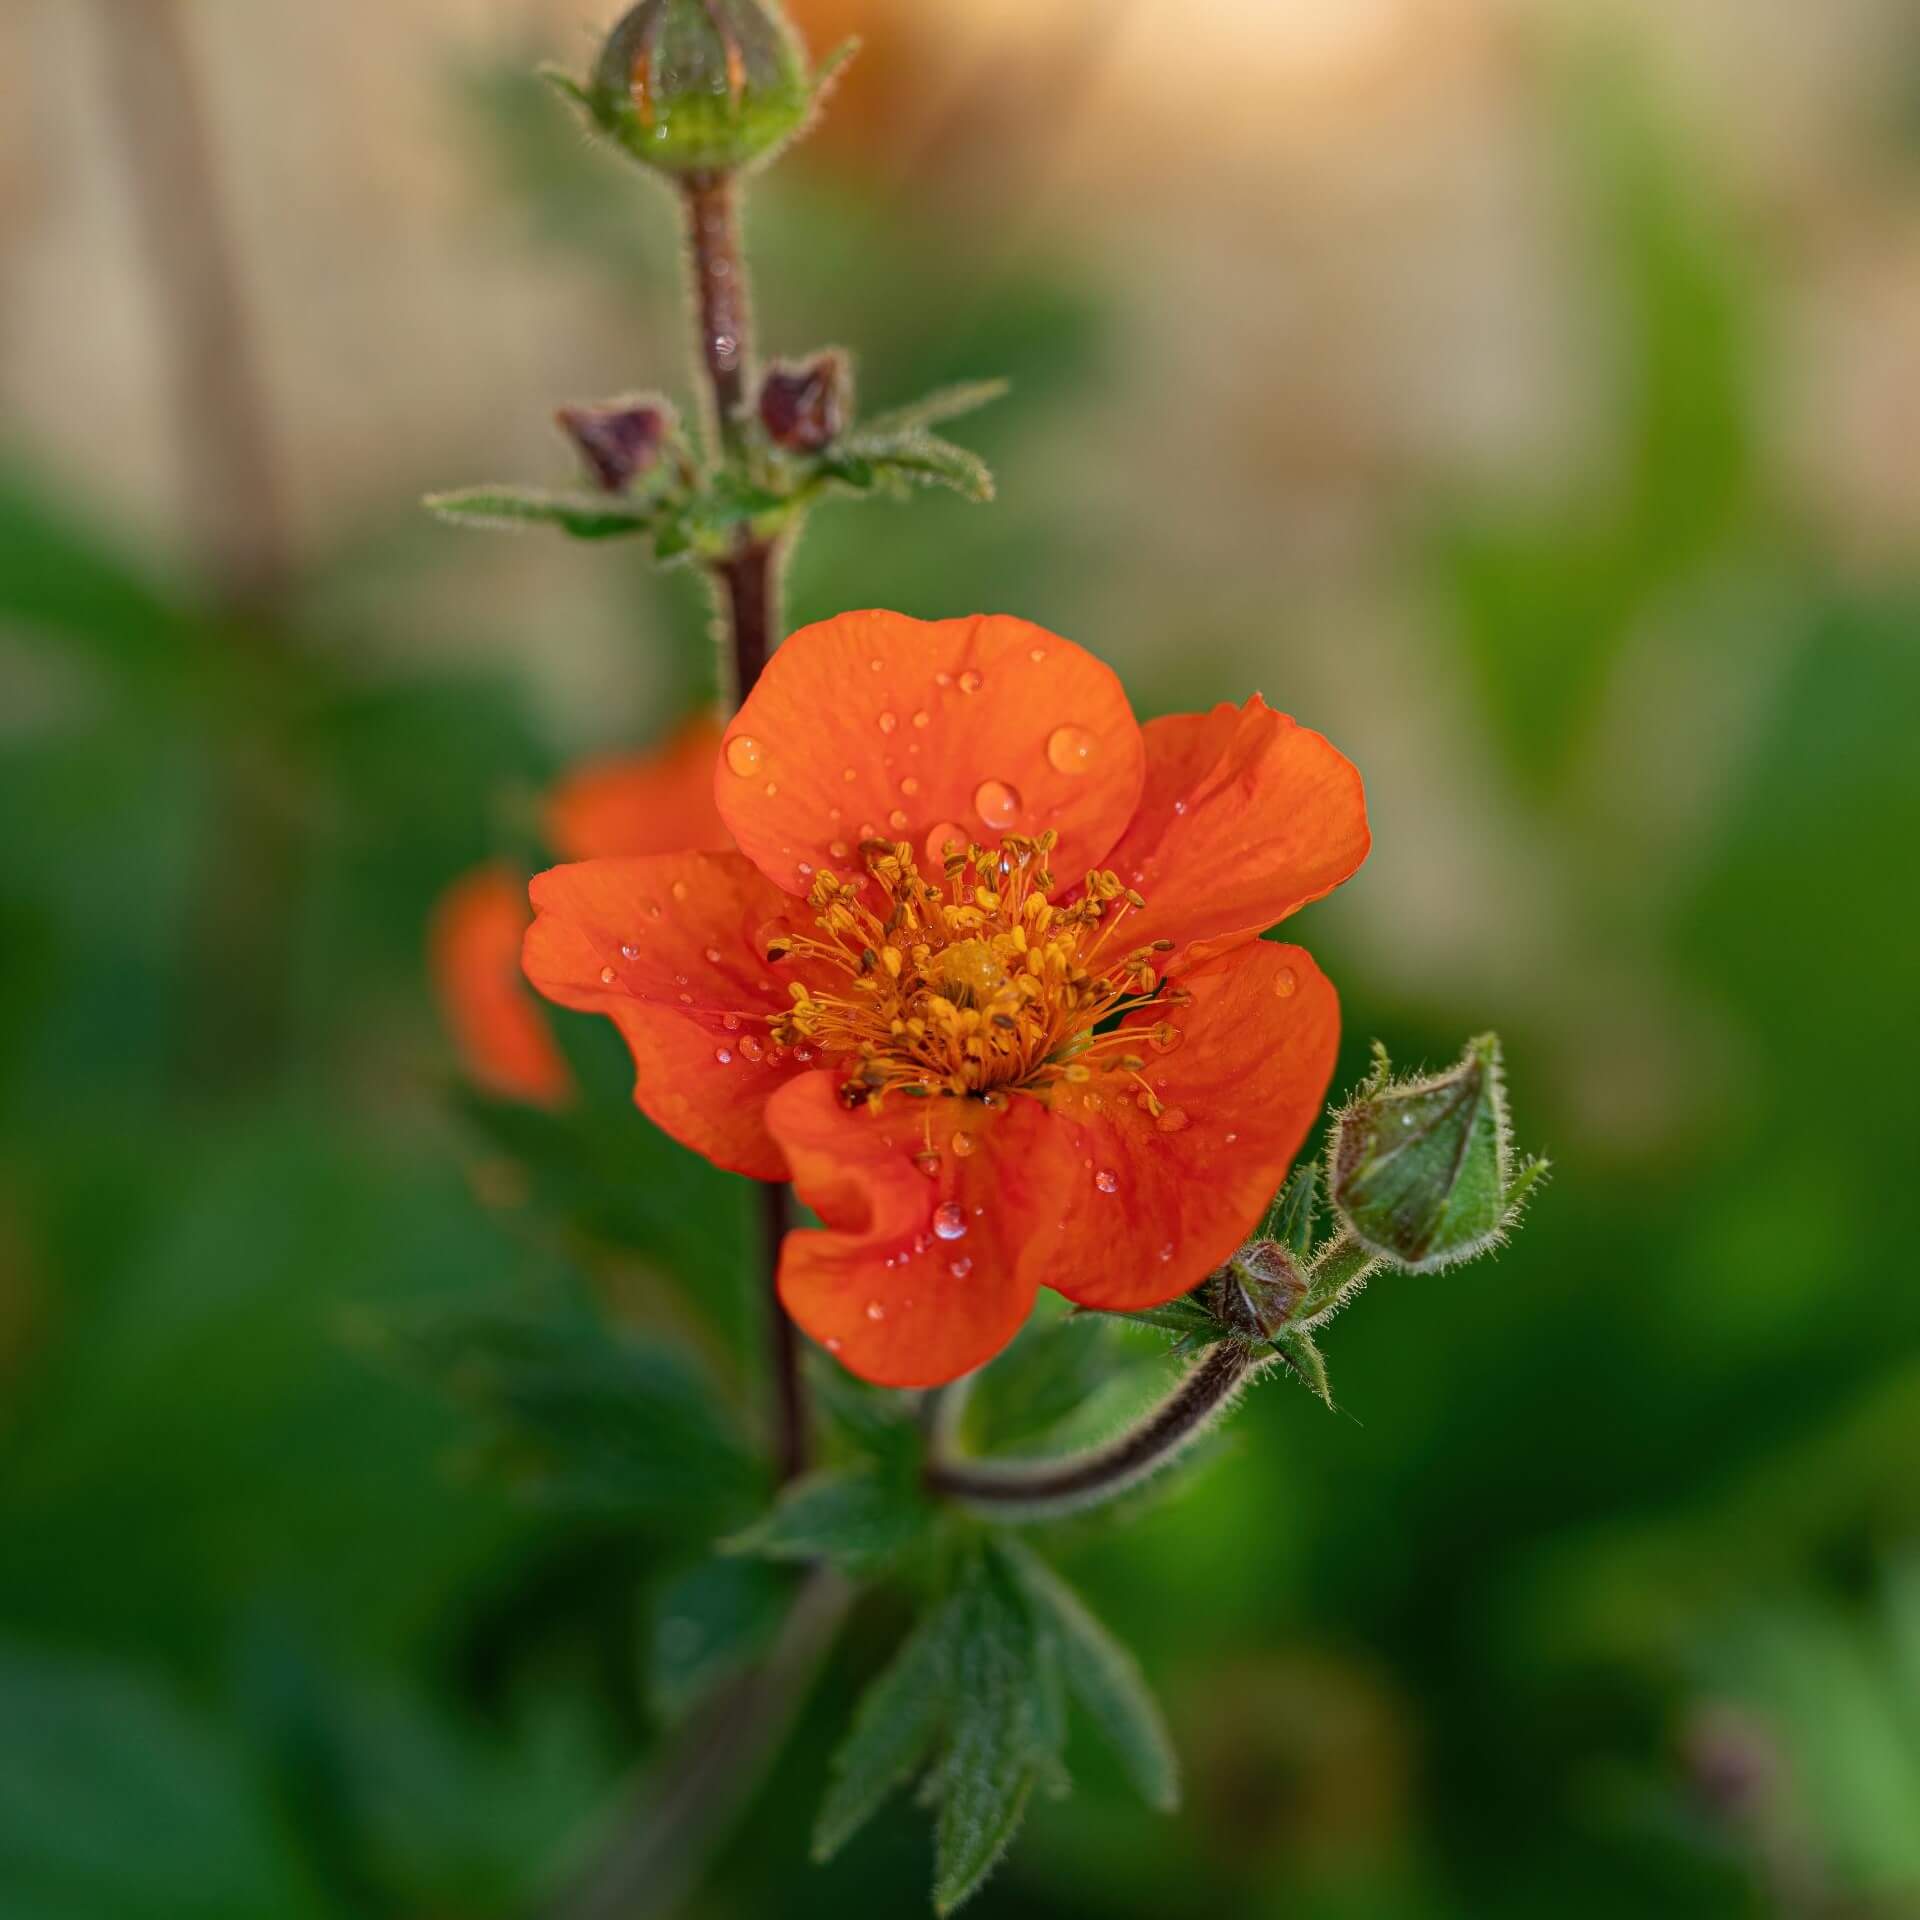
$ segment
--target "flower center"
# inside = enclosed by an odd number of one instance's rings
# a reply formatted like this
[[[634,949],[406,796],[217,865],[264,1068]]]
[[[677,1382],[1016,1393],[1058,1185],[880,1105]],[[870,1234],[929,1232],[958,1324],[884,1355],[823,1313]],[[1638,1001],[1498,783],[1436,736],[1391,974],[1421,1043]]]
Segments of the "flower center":
[[[1056,907],[1048,862],[1058,836],[1050,832],[948,853],[940,882],[922,877],[909,844],[876,839],[862,843],[864,882],[818,874],[809,895],[816,932],[772,941],[768,958],[805,957],[843,977],[827,988],[791,984],[793,1007],[771,1021],[773,1039],[783,1045],[811,1044],[846,1068],[842,1099],[877,1107],[889,1092],[911,1097],[972,1096],[1000,1106],[1016,1091],[1047,1099],[1059,1082],[1084,1083],[1098,1073],[1122,1073],[1139,1084],[1141,1105],[1158,1116],[1161,1104],[1144,1081],[1139,1033],[1100,1029],[1116,1016],[1156,1001],[1184,1005],[1185,994],[1164,992],[1157,961],[1173,944],[1165,939],[1124,951],[1115,938],[1128,915],[1146,903],[1111,871],[1089,873],[1079,900]]]

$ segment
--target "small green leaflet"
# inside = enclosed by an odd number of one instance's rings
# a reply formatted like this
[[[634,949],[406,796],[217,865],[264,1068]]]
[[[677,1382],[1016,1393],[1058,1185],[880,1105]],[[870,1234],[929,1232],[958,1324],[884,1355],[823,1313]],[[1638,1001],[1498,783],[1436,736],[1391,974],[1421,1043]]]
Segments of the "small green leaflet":
[[[929,1511],[909,1477],[868,1466],[812,1473],[789,1485],[771,1511],[721,1545],[726,1552],[797,1563],[826,1558],[850,1570],[863,1571],[879,1567],[919,1541],[928,1523]]]
[[[647,500],[580,492],[558,492],[506,485],[476,487],[430,495],[423,502],[434,515],[451,523],[484,528],[514,530],[533,525],[555,526],[578,539],[593,540],[623,537],[648,531],[656,508]]]

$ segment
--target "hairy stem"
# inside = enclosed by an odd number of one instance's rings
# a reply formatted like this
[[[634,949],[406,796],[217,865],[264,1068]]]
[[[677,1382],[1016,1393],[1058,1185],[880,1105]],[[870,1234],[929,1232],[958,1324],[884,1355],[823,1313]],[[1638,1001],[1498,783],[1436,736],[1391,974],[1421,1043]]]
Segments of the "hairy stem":
[[[937,1445],[931,1451],[923,1478],[929,1491],[1008,1525],[1036,1521],[1104,1502],[1140,1483],[1181,1454],[1224,1413],[1243,1386],[1274,1357],[1224,1339],[1200,1356],[1168,1396],[1113,1441],[1053,1460],[968,1460],[949,1457]]]
[[[665,1745],[634,1794],[633,1812],[618,1825],[619,1839],[546,1908],[546,1920],[641,1920],[675,1913],[699,1881],[707,1859],[762,1778],[851,1602],[852,1590],[836,1571],[814,1568],[797,1594],[781,1634],[766,1658],[722,1686]]]
[[[714,443],[721,458],[735,459],[743,449],[741,418],[752,362],[749,291],[739,236],[737,189],[731,174],[712,172],[689,175],[683,185],[694,292],[698,352],[710,402]],[[742,526],[729,553],[712,568],[727,641],[735,706],[752,691],[781,632],[778,547]],[[797,1477],[809,1464],[808,1424],[797,1334],[777,1295],[777,1262],[792,1205],[784,1185],[769,1186],[763,1200],[762,1256],[775,1463],[782,1481]]]

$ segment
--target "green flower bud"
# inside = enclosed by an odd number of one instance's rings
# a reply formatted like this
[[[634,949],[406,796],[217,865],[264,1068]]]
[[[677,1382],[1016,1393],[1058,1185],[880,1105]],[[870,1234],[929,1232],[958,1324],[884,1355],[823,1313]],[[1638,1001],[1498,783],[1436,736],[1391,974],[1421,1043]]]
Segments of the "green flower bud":
[[[1442,1074],[1411,1081],[1392,1082],[1384,1053],[1378,1053],[1375,1074],[1335,1117],[1328,1157],[1330,1194],[1344,1226],[1362,1246],[1394,1265],[1413,1271],[1435,1271],[1472,1258],[1499,1243],[1518,1212],[1521,1196],[1547,1169],[1535,1160],[1514,1173],[1500,1043],[1488,1033],[1470,1042],[1458,1064]]]
[[[753,164],[801,129],[813,108],[815,92],[800,45],[774,0],[642,0],[612,29],[581,99],[602,131],[642,162],[674,174],[735,170]]]
[[[1246,1243],[1213,1278],[1211,1304],[1216,1320],[1239,1336],[1258,1342],[1273,1342],[1289,1324],[1307,1294],[1307,1282],[1289,1248],[1274,1240],[1258,1239]]]

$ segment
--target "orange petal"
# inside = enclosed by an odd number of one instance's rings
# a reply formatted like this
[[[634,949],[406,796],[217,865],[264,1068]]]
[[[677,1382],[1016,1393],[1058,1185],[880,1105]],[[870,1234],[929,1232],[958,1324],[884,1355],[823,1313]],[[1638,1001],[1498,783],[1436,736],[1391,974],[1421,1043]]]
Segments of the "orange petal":
[[[1203,962],[1181,978],[1192,1004],[1164,1015],[1179,1032],[1171,1051],[1158,1051],[1147,1037],[1156,1010],[1131,1015],[1125,1025],[1139,1034],[1145,1078],[1165,1107],[1157,1120],[1112,1076],[1081,1090],[1062,1089],[1040,1148],[1045,1164],[1029,1176],[1045,1205],[1017,1230],[1033,1243],[1045,1282],[1081,1305],[1124,1310],[1160,1303],[1192,1287],[1232,1252],[1258,1224],[1320,1110],[1335,1063],[1339,1024],[1336,992],[1302,948],[1253,941]]]
[[[799,1326],[863,1378],[890,1387],[925,1387],[949,1381],[984,1363],[1013,1338],[1034,1302],[1038,1271],[1020,1240],[1026,1222],[1042,1201],[1031,1180],[1034,1139],[1051,1121],[1036,1102],[1021,1100],[997,1115],[974,1101],[894,1102],[880,1113],[843,1107],[832,1077],[813,1074],[782,1089],[770,1104],[769,1123],[785,1150],[799,1196],[821,1216],[826,1230],[791,1232],[784,1243],[779,1272],[780,1297]],[[955,1134],[964,1134],[972,1152],[954,1151]]]
[[[785,1161],[765,1126],[762,1110],[773,1091],[816,1066],[810,1049],[778,1049],[767,1036],[768,1016],[790,1004],[784,985],[764,959],[766,933],[791,904],[738,853],[687,852],[591,861],[551,870],[534,878],[530,894],[538,916],[526,937],[523,968],[535,987],[560,1005],[613,1017],[627,1041],[636,1065],[635,1102],[666,1132],[723,1167],[763,1179],[785,1178]]]
[[[428,948],[430,983],[465,1073],[478,1086],[490,1093],[543,1106],[560,1106],[572,1091],[568,1068],[520,971],[520,952],[529,917],[521,884],[507,868],[490,866],[461,877],[440,898],[429,929]]]
[[[1256,694],[1243,709],[1222,703],[1209,713],[1169,716],[1146,724],[1147,774],[1140,809],[1107,863],[1147,898],[1147,908],[1127,920],[1127,938],[1132,945],[1167,936],[1179,942],[1189,963],[1263,930],[1342,883],[1363,861],[1371,844],[1361,779],[1355,767],[1321,735],[1272,710]]]
[[[719,724],[708,714],[689,719],[659,751],[592,761],[565,776],[549,797],[542,815],[546,841],[562,859],[570,861],[695,849],[726,849],[732,843],[713,803],[713,776],[721,739]]]
[[[992,843],[1008,832],[1060,832],[1056,871],[1068,877],[1099,863],[1119,838],[1140,796],[1144,761],[1139,729],[1117,676],[1086,650],[1008,615],[925,622],[889,612],[857,612],[800,630],[779,648],[727,732],[715,779],[719,812],[741,848],[778,886],[804,894],[813,869],[859,872],[857,843],[873,835],[910,842],[924,865],[937,861],[949,836]]]

